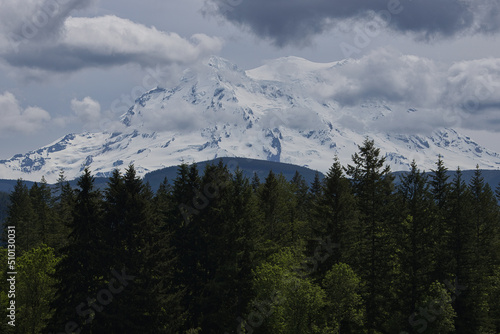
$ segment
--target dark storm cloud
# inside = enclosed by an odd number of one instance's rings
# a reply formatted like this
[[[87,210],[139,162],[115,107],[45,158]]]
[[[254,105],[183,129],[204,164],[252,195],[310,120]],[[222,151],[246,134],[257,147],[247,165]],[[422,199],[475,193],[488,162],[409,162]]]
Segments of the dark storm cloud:
[[[0,31],[7,39],[10,43],[10,47],[16,49],[19,45],[27,42],[31,42],[56,38],[60,33],[64,25],[65,21],[73,11],[86,8],[96,0],[37,0],[33,1],[28,5],[21,6],[14,2],[6,0],[0,0],[0,5],[2,9],[0,13]]]
[[[353,20],[367,22],[374,19],[380,20],[391,29],[398,32],[414,34],[418,39],[429,39],[443,37],[451,37],[463,33],[497,33],[500,29],[500,12],[498,0],[467,0],[463,1],[453,0],[206,0],[205,13],[215,13],[222,16],[227,20],[250,30],[260,37],[272,40],[274,44],[281,47],[289,44],[302,45],[309,43],[311,37],[325,32],[341,23],[349,23]]]
[[[120,65],[125,64],[133,60],[131,55],[117,55],[112,57],[104,55],[95,54],[83,48],[69,48],[65,46],[57,45],[52,47],[35,50],[31,48],[15,54],[9,54],[4,57],[5,61],[10,65],[14,67],[32,69],[39,69],[51,72],[60,72],[60,73],[77,71],[87,67],[100,67],[112,65]]]

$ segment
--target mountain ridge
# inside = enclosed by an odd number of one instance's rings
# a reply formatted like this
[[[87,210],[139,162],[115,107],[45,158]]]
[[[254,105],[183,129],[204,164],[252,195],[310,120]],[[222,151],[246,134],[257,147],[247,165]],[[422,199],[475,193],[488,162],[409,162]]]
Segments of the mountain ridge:
[[[369,129],[363,121],[387,123],[389,116],[399,113],[418,113],[419,109],[406,105],[389,105],[382,100],[367,99],[363,104],[351,106],[324,96],[317,87],[327,88],[336,85],[334,77],[336,67],[342,66],[352,60],[321,64],[295,57],[280,58],[255,69],[244,71],[225,59],[211,56],[202,68],[186,69],[178,83],[169,87],[157,87],[143,94],[120,119],[120,127],[106,131],[69,134],[39,149],[0,161],[0,178],[38,181],[43,176],[50,182],[54,182],[62,169],[69,178],[76,178],[86,166],[90,167],[97,177],[107,177],[116,168],[124,168],[133,162],[140,176],[152,171],[186,162],[206,161],[222,157],[242,157],[294,164],[326,172],[337,155],[343,164],[349,163],[351,156],[366,137],[370,137],[386,156],[388,163],[394,171],[407,170],[412,160],[416,160],[422,170],[430,170],[438,155],[442,155],[450,168],[474,169],[477,163],[483,169],[500,169],[500,155],[484,148],[452,128],[442,128],[427,134],[410,134],[404,129],[399,133]]]
[[[255,172],[263,183],[271,170],[276,174],[282,174],[289,182],[297,171],[302,176],[308,185],[312,184],[316,173],[319,173],[320,179],[326,177],[324,173],[297,165],[238,157],[232,157],[230,158],[221,158],[205,161],[196,162],[198,169],[202,175],[206,165],[211,164],[218,164],[221,160],[228,167],[229,171],[233,173],[238,169],[242,171],[244,176],[250,180],[253,176]],[[156,190],[166,177],[171,185],[177,174],[179,165],[153,171],[146,174],[142,177],[143,182],[149,183],[153,190]],[[500,170],[480,170],[485,183],[489,184],[493,190],[500,184]],[[0,179],[0,193],[9,193],[13,190],[17,180]],[[107,185],[109,179],[104,177],[95,177],[95,187],[99,189],[104,189]],[[477,170],[461,170],[464,182],[468,184]],[[391,171],[392,175],[395,176],[395,185],[399,184],[399,177],[403,175],[408,171]],[[449,169],[447,173],[450,182],[457,171]],[[75,188],[77,185],[78,178],[69,180],[71,186]],[[22,181],[30,188],[34,183],[39,181]],[[422,171],[427,175],[431,175],[433,171]],[[49,183],[49,186],[55,186],[55,184]]]

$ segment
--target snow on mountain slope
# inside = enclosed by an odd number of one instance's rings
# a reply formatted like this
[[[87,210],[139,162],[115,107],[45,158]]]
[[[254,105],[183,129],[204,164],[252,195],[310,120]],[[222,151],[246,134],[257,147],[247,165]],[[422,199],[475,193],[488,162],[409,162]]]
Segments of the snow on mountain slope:
[[[315,79],[318,72],[327,70],[332,67],[340,66],[347,61],[327,63],[316,63],[302,58],[290,56],[269,61],[268,63],[252,70],[246,71],[246,74],[251,78],[257,80],[262,80],[286,82],[302,81],[302,83],[308,79]]]
[[[319,64],[295,57],[279,58],[259,68],[244,72],[222,58],[210,57],[201,69],[185,71],[176,87],[157,88],[146,93],[120,118],[124,128],[120,131],[71,134],[35,151],[17,155],[7,160],[0,161],[0,178],[38,181],[43,176],[50,182],[54,182],[62,168],[68,178],[77,178],[87,165],[98,176],[107,176],[116,168],[122,169],[133,162],[140,174],[185,162],[200,161],[234,156],[291,163],[316,169],[326,173],[336,154],[344,165],[351,162],[351,156],[368,135],[386,156],[393,170],[406,170],[413,159],[425,170],[433,168],[438,154],[442,155],[450,168],[472,169],[478,164],[484,169],[500,169],[500,155],[482,148],[469,138],[447,127],[428,134],[405,134],[372,128],[366,125],[383,123],[394,113],[421,112],[404,103],[389,106],[383,101],[367,101],[361,105],[344,105],[329,96],[328,91],[337,85],[334,69],[350,61]]]

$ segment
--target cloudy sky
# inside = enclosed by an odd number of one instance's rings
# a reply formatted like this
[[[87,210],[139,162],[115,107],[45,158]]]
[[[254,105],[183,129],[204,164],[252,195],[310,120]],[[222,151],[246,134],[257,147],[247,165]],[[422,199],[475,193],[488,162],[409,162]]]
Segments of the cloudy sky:
[[[68,133],[106,129],[144,91],[175,80],[182,69],[194,66],[209,55],[220,55],[246,70],[257,67],[274,58],[293,55],[317,62],[331,62],[350,57],[358,61],[338,74],[350,85],[340,85],[329,93],[344,105],[354,105],[370,98],[381,98],[389,103],[410,100],[417,106],[432,111],[419,118],[402,116],[393,119],[394,127],[417,131],[443,125],[457,127],[484,146],[500,152],[500,4],[498,0],[145,0],[140,2],[125,0],[23,0],[22,4],[9,0],[0,0],[0,160],[45,145]]]

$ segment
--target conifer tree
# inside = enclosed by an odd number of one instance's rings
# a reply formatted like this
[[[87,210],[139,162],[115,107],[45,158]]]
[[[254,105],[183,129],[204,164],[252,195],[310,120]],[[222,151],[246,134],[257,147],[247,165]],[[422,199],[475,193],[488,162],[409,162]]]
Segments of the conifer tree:
[[[471,264],[469,260],[471,254],[473,238],[475,234],[475,228],[471,221],[471,194],[463,178],[463,173],[459,167],[456,172],[451,185],[450,198],[450,213],[448,219],[450,223],[451,233],[451,238],[449,246],[452,252],[453,259],[452,266],[452,272],[458,277],[464,278]]]
[[[200,207],[198,227],[199,233],[202,240],[198,242],[200,246],[198,257],[201,270],[200,282],[202,286],[202,292],[195,301],[200,311],[200,325],[204,332],[210,333],[223,332],[233,318],[227,315],[232,313],[230,307],[236,304],[229,302],[235,294],[228,295],[228,292],[233,290],[231,286],[233,282],[229,282],[228,277],[237,277],[237,264],[235,244],[237,232],[234,219],[235,213],[235,208],[231,206],[232,196],[232,187],[231,176],[225,165],[220,161],[219,165],[210,164],[206,166],[200,182],[200,192],[199,196],[204,205]]]
[[[94,320],[96,313],[92,306],[96,303],[95,298],[102,284],[102,277],[106,277],[107,273],[102,266],[102,261],[98,251],[102,246],[103,235],[101,227],[102,217],[102,198],[100,192],[94,189],[94,178],[87,167],[78,181],[78,187],[71,225],[71,232],[69,236],[69,244],[60,250],[63,256],[55,268],[55,277],[59,282],[52,306],[54,313],[48,326],[48,331],[61,332],[77,332],[81,330],[89,331],[91,327],[95,325]]]
[[[237,234],[235,242],[236,246],[238,271],[235,280],[236,284],[234,288],[235,293],[238,302],[234,311],[238,316],[244,313],[249,302],[253,296],[253,292],[251,287],[252,271],[260,259],[257,257],[256,246],[259,237],[258,232],[259,215],[258,210],[258,200],[247,178],[243,177],[243,171],[237,170],[233,178],[233,191],[231,204],[235,213],[234,221]]]
[[[472,281],[473,252],[474,228],[471,215],[471,194],[463,178],[462,171],[458,167],[451,184],[451,189],[449,198],[450,202],[450,211],[448,219],[450,226],[450,238],[448,248],[451,254],[452,260],[449,264],[448,267],[459,284],[467,286],[474,284]],[[471,323],[473,310],[471,308],[471,290],[468,289],[458,298],[454,301],[453,305],[457,315],[455,326],[458,333],[464,333],[476,326]]]
[[[498,226],[499,212],[495,196],[489,185],[485,183],[481,170],[478,165],[469,186],[472,199],[472,215],[474,227],[474,246],[475,258],[479,260],[486,267],[490,267],[496,264],[499,259],[492,256],[492,251],[495,250],[495,239],[499,232],[500,226]]]
[[[60,248],[56,237],[60,230],[60,226],[58,226],[56,214],[53,208],[54,206],[54,200],[52,197],[52,192],[45,179],[42,177],[41,183],[35,183],[30,190],[30,196],[35,216],[33,223],[35,224],[39,241],[40,242],[54,248]]]
[[[331,269],[333,265],[342,262],[346,263],[353,261],[353,257],[357,256],[353,251],[356,240],[357,231],[354,230],[358,217],[355,198],[353,194],[350,182],[346,177],[343,169],[337,157],[327,174],[324,180],[321,193],[317,201],[312,203],[314,212],[313,218],[315,222],[315,238],[309,251],[314,251],[318,246],[318,240],[322,243],[326,242],[338,246],[328,250],[328,254],[322,255],[322,262],[318,269],[314,274],[321,281],[327,271]]]
[[[30,195],[30,191],[24,182],[18,179],[13,191],[10,195],[10,203],[8,207],[8,215],[5,224],[3,234],[3,240],[6,241],[7,237],[6,230],[6,226],[16,226],[16,249],[20,255],[24,252],[26,252],[35,247],[40,243],[39,236],[35,223],[35,214]]]
[[[500,217],[496,198],[489,185],[485,183],[481,170],[478,165],[469,186],[471,197],[471,222],[473,231],[472,242],[472,252],[470,255],[471,272],[470,276],[469,291],[466,291],[466,296],[469,297],[468,306],[474,320],[473,323],[469,323],[469,328],[472,330],[474,325],[476,332],[495,331],[495,321],[496,315],[490,311],[495,308],[491,300],[487,297],[494,293],[495,287],[491,285],[492,279],[495,275],[495,270],[500,264],[500,257],[498,239],[500,230],[499,219]],[[494,305],[499,303],[493,302]]]
[[[249,297],[248,290],[250,282],[249,262],[252,251],[252,222],[249,218],[249,209],[252,193],[248,180],[243,178],[241,171],[237,170],[235,176],[231,175],[227,167],[220,161],[218,165],[207,165],[201,180],[201,189],[209,201],[205,209],[200,212],[200,221],[205,248],[204,256],[200,258],[200,265],[205,269],[204,287],[199,303],[202,309],[203,318],[201,324],[203,331],[209,333],[222,333],[226,331],[233,331],[237,326],[236,318],[243,312]]]
[[[497,200],[500,202],[500,182],[496,189],[495,193],[496,193]]]
[[[451,229],[447,220],[449,208],[450,185],[448,182],[449,177],[447,174],[448,170],[445,166],[442,156],[440,154],[436,163],[436,169],[432,170],[430,183],[431,187],[431,191],[436,205],[434,215],[433,233],[434,237],[433,249],[435,262],[435,269],[432,277],[432,281],[443,282],[450,279],[450,271],[449,264],[452,258],[448,246],[450,242],[451,234]]]
[[[271,170],[266,179],[259,192],[259,203],[263,216],[264,247],[264,252],[271,254],[281,246],[291,245],[293,242],[293,234],[292,236],[293,226],[291,216],[292,211],[288,209],[296,204],[294,202],[295,199],[290,184],[282,174],[276,176]]]
[[[394,241],[390,232],[395,230],[395,223],[398,218],[392,205],[393,201],[393,177],[390,172],[389,166],[385,166],[385,158],[380,156],[380,149],[375,147],[374,141],[366,139],[359,149],[359,153],[355,153],[352,158],[354,165],[349,165],[346,172],[352,179],[355,194],[357,198],[359,213],[360,213],[358,229],[361,238],[355,247],[358,255],[353,264],[353,268],[367,284],[363,296],[366,303],[366,323],[370,333],[381,330],[385,327],[391,307],[391,285],[393,271]]]
[[[322,189],[322,185],[319,172],[315,172],[315,176],[310,188],[310,192],[312,197],[319,197],[321,194]]]
[[[154,207],[154,213],[156,217],[161,220],[161,229],[171,238],[173,231],[173,227],[169,225],[168,216],[173,209],[172,187],[169,182],[166,176],[162,182],[161,182],[155,195],[153,203]],[[168,241],[171,243],[172,241]]]
[[[126,193],[123,178],[119,170],[115,169],[108,181],[108,184],[104,192],[104,216],[103,231],[105,240],[107,240],[105,247],[106,251],[103,254],[103,263],[108,267],[117,262],[124,263],[125,259],[124,260],[125,255],[120,251],[123,246],[122,244],[125,237],[123,228],[124,223],[124,209],[126,205]]]
[[[32,222],[34,225],[37,241],[42,243],[47,244],[47,239],[48,229],[46,216],[47,216],[46,204],[43,200],[43,196],[38,186],[38,182],[35,182],[30,189],[29,193],[31,202],[35,215]]]
[[[430,244],[435,237],[432,233],[433,211],[434,201],[432,197],[426,175],[419,170],[417,164],[413,160],[410,172],[402,176],[398,189],[399,201],[399,207],[406,219],[400,226],[398,233],[397,246],[400,265],[400,273],[397,280],[402,295],[400,299],[402,322],[399,326],[409,326],[408,316],[417,310],[417,304],[425,295],[432,282],[432,276],[434,260]],[[406,329],[410,331],[411,327]]]
[[[295,196],[296,200],[296,207],[292,208],[293,212],[292,213],[292,221],[296,220],[302,222],[306,221],[308,218],[307,206],[308,202],[308,188],[307,183],[301,174],[297,171],[296,171],[290,182],[292,187],[292,190]]]
[[[172,195],[176,206],[173,210],[172,214],[172,218],[175,223],[173,224],[186,227],[190,225],[191,219],[196,217],[199,212],[199,208],[203,207],[203,200],[200,189],[200,179],[196,163],[190,166],[186,164],[180,164],[178,171],[178,175],[174,182]]]
[[[106,228],[114,232],[113,236],[116,240],[111,251],[113,258],[108,259],[109,277],[113,271],[128,273],[133,279],[113,300],[100,315],[103,319],[99,319],[100,332],[115,333],[158,333],[168,331],[161,323],[164,312],[165,292],[161,286],[161,275],[165,272],[158,254],[160,242],[165,242],[159,232],[159,219],[155,219],[153,212],[153,195],[149,187],[143,184],[142,180],[137,176],[134,166],[130,164],[122,178],[119,172],[115,172],[110,180],[106,194]],[[167,263],[170,259],[164,259]]]
[[[9,195],[8,193],[0,192],[0,230],[3,231],[3,228],[5,220],[7,216],[7,209],[9,205]]]
[[[260,179],[256,172],[254,172],[251,182],[251,185],[254,192],[257,192],[260,185]]]
[[[172,190],[172,203],[171,210],[168,215],[168,225],[173,231],[172,239],[175,255],[175,264],[174,285],[180,290],[186,291],[182,299],[182,308],[187,311],[183,332],[192,328],[198,328],[201,324],[201,309],[198,299],[202,292],[204,285],[205,269],[201,266],[202,260],[205,256],[205,247],[200,224],[200,213],[204,208],[206,202],[201,189],[201,183],[196,164],[189,166],[185,164],[180,164]]]
[[[447,169],[444,164],[443,158],[440,154],[436,163],[436,169],[432,171],[431,178],[431,182],[432,192],[436,202],[437,206],[441,209],[445,207],[446,202],[449,195],[450,186],[447,181],[449,177],[447,174],[448,169]]]
[[[161,184],[153,200],[154,212],[154,227],[152,231],[151,246],[150,266],[155,268],[152,273],[153,292],[157,299],[157,302],[161,312],[157,312],[157,318],[154,320],[159,324],[158,333],[177,333],[184,323],[186,315],[185,309],[182,306],[182,301],[185,291],[175,285],[175,269],[176,262],[175,251],[172,242],[173,233],[172,229],[168,224],[168,214],[171,210],[173,202],[171,196],[171,188],[166,178]]]
[[[273,240],[277,240],[279,227],[277,226],[280,218],[277,212],[280,208],[279,188],[279,184],[277,179],[273,171],[271,170],[266,178],[264,183],[259,194],[260,204],[262,205],[260,209],[264,212],[265,226],[268,232],[268,239]]]
[[[54,241],[56,251],[61,248],[67,245],[68,236],[70,232],[69,228],[72,218],[72,212],[75,201],[75,194],[69,182],[67,181],[63,171],[61,171],[55,187],[53,191],[54,205],[54,209],[56,213],[53,235]]]

